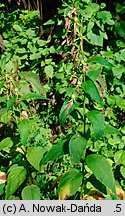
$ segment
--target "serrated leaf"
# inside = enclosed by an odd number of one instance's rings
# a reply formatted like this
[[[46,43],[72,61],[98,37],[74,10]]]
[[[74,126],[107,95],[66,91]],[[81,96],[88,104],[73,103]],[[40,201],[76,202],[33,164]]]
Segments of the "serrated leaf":
[[[82,182],[82,172],[79,172],[75,170],[72,170],[64,174],[61,178],[59,182],[59,199],[62,200],[63,200],[76,193]]]
[[[100,139],[100,137],[104,134],[105,130],[105,124],[103,115],[101,114],[102,113],[96,110],[91,110],[93,111],[89,111],[86,115],[90,122],[91,122],[92,126],[92,137],[95,141],[99,139]]]
[[[112,67],[113,66],[109,61],[104,58],[103,58],[100,56],[96,56],[89,58],[87,62],[93,62],[98,63],[104,66]]]
[[[8,175],[8,179],[6,187],[6,199],[8,199],[12,194],[16,192],[16,191],[19,187],[24,181],[26,177],[26,170],[23,166],[19,166],[14,168],[13,168]]]
[[[85,92],[86,93],[90,95],[91,99],[96,101],[96,102],[101,104],[102,106],[102,100],[99,94],[98,90],[96,86],[92,80],[88,80],[82,84],[82,87]]]
[[[30,132],[30,125],[29,120],[24,119],[18,123],[18,129],[20,136],[22,144],[25,145],[27,144],[27,140]]]
[[[76,135],[73,135],[69,142],[69,150],[71,157],[72,163],[79,163],[81,158],[82,158],[83,154],[83,152],[86,148],[86,146],[87,140],[85,138],[78,134],[74,134]]]
[[[29,185],[25,187],[22,191],[22,199],[25,200],[40,200],[41,195],[40,190],[40,188],[36,185]]]
[[[10,200],[20,200],[20,198],[12,195],[7,199]]]
[[[43,157],[44,151],[42,147],[29,147],[27,153],[27,159],[32,166],[37,170],[40,171],[40,161],[41,161]]]
[[[63,140],[61,141],[51,148],[45,155],[41,162],[41,164],[44,164],[48,162],[53,161],[59,157],[65,154],[65,151],[64,146],[67,140]]]
[[[45,72],[48,77],[52,78],[53,76],[53,67],[50,65],[46,66],[45,67]]]
[[[11,148],[13,145],[13,143],[10,137],[8,137],[4,139],[0,142],[0,151],[3,150],[8,149],[6,148]]]
[[[115,181],[113,175],[112,170],[110,165],[106,159],[106,158],[101,155],[93,154],[86,156],[86,162],[88,167],[90,168],[97,179],[98,180],[107,187],[112,190],[113,193],[116,194],[115,183]]]

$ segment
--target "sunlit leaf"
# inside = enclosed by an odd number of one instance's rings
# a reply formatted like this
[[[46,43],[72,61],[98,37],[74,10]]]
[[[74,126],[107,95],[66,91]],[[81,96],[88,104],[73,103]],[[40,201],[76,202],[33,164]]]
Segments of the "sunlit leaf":
[[[121,165],[119,164],[125,165],[125,151],[124,150],[120,150],[116,152],[115,151],[114,160],[116,165]]]
[[[22,191],[22,196],[23,200],[40,200],[41,195],[40,190],[40,188],[36,185],[29,185],[25,187]]]
[[[4,139],[0,142],[0,151],[3,150],[8,149],[6,148],[11,148],[13,145],[13,143],[10,137],[8,137]]]
[[[27,171],[26,173],[26,169],[22,166],[18,166],[14,168],[9,172],[7,179],[8,178],[7,184],[6,187],[6,199],[8,199],[14,192],[15,194],[15,192],[24,181],[26,177]]]
[[[45,65],[45,72],[48,77],[52,78],[53,76],[53,67],[51,65],[47,65],[46,67]]]
[[[75,170],[72,170],[64,174],[61,178],[59,182],[59,199],[63,200],[69,198],[67,197],[71,196],[76,193],[82,182],[82,172],[79,172]]]
[[[42,147],[29,147],[27,153],[27,159],[32,166],[39,171],[40,171],[40,162],[43,157],[44,151]]]
[[[112,170],[110,165],[106,159],[106,158],[101,155],[95,154],[91,154],[86,157],[86,161],[87,165],[92,171],[96,178],[103,184],[110,189],[111,189],[114,194],[116,194],[115,183],[115,182]]]

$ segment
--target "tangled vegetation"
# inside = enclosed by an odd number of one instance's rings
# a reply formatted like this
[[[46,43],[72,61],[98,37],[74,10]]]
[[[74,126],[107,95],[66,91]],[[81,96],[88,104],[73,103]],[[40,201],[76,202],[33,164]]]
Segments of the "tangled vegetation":
[[[0,195],[0,199],[5,200],[16,200],[77,199],[124,199],[125,181],[125,74],[125,1],[113,1],[112,8],[107,1],[77,0],[64,0],[60,5],[54,16],[49,19],[41,18],[40,10],[29,10],[26,7],[26,1],[19,1],[15,8],[10,8],[5,4],[0,4],[0,80]],[[20,6],[21,2],[25,3],[25,7]]]

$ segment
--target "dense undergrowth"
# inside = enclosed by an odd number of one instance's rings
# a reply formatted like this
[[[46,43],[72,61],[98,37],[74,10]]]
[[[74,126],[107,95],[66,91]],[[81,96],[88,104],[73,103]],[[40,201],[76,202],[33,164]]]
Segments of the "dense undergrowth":
[[[0,31],[3,38],[0,61],[0,163],[0,198],[3,199],[75,199],[124,199],[125,177],[125,94],[125,19],[124,15],[125,7],[125,2],[120,3],[115,2],[111,11],[107,3],[99,3],[89,0],[63,1],[56,16],[44,23],[39,18],[39,12],[20,9],[8,12],[6,7],[0,3]],[[39,33],[40,26],[42,26],[44,34],[40,37]]]

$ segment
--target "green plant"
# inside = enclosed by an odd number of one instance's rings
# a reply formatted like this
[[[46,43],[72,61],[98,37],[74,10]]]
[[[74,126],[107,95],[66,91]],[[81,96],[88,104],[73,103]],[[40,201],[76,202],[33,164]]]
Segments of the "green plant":
[[[6,15],[2,5],[1,21],[1,32],[3,32],[4,42],[6,50],[2,53],[0,61],[0,95],[1,93],[0,105],[1,109],[0,114],[0,129],[1,133],[0,152],[1,165],[0,168],[0,195],[2,199],[96,199],[123,199],[123,190],[119,196],[117,187],[125,189],[124,178],[125,174],[124,159],[124,137],[125,132],[124,119],[124,91],[125,87],[124,78],[124,49],[121,43],[123,44],[123,35],[119,40],[119,32],[115,30],[117,27],[115,20],[117,15],[107,10],[105,3],[97,4],[90,0],[83,1],[75,0],[73,1],[63,2],[62,8],[59,8],[57,17],[44,23],[44,34],[41,39],[39,36],[39,27],[41,24],[38,11],[14,11]],[[119,14],[123,14],[117,3],[116,7]],[[112,43],[112,37],[115,37],[116,42]],[[49,29],[52,24],[55,28]]]

